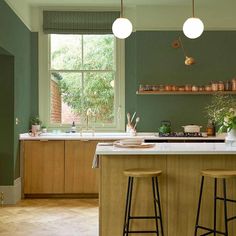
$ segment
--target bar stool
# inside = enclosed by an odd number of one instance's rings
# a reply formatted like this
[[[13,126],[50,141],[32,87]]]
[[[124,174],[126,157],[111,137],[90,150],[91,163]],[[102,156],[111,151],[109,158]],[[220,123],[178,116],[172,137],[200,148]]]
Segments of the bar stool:
[[[127,235],[128,236],[130,232],[131,233],[154,233],[158,236],[160,235],[159,232],[158,221],[159,219],[161,231],[161,235],[164,236],[162,219],[161,208],[160,197],[159,193],[158,180],[157,176],[161,176],[162,172],[161,170],[149,169],[142,169],[138,168],[140,169],[130,169],[123,171],[124,175],[128,176],[128,186],[126,200],[125,216],[123,230],[123,236]],[[131,210],[132,198],[133,182],[134,178],[145,178],[147,177],[152,178],[153,201],[154,205],[154,211],[155,215],[153,216],[131,216],[130,214]],[[130,222],[131,219],[155,219],[156,229],[157,230],[149,231],[131,231],[129,230]],[[158,207],[159,215],[157,215],[157,214],[157,209]]]
[[[201,235],[208,235],[214,232],[214,236],[217,234],[228,236],[228,222],[234,219],[236,219],[236,216],[230,217],[228,219],[227,210],[227,202],[231,202],[236,203],[236,200],[232,200],[227,198],[226,193],[226,179],[232,178],[236,178],[236,170],[220,170],[214,169],[216,170],[211,169],[213,170],[205,170],[201,171],[202,178],[201,181],[200,193],[198,205],[198,206],[195,229],[195,234],[193,235],[197,236],[198,229],[202,229],[207,231],[209,232]],[[214,178],[214,224],[213,229],[199,225],[199,219],[201,204],[202,196],[204,181],[204,177],[207,177]],[[224,203],[224,220],[225,232],[218,231],[216,228],[216,210],[217,200],[223,201]],[[223,185],[223,197],[221,197],[217,196],[217,181],[218,179],[222,179]]]

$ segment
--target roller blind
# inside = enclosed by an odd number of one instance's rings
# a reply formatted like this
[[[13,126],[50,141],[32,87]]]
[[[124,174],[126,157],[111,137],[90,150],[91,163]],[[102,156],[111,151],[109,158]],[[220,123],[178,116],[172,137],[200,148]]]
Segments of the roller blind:
[[[43,29],[44,33],[49,34],[108,34],[112,33],[112,25],[115,19],[119,17],[120,13],[117,11],[98,11],[100,12],[90,11],[92,12],[86,11],[43,11]]]

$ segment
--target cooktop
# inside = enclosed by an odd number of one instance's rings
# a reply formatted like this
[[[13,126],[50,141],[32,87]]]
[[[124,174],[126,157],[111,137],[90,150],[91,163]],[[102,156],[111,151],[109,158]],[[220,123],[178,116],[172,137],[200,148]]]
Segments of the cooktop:
[[[173,132],[169,133],[159,133],[159,137],[203,137],[202,133],[197,132],[191,133],[187,132],[189,133],[183,132]]]

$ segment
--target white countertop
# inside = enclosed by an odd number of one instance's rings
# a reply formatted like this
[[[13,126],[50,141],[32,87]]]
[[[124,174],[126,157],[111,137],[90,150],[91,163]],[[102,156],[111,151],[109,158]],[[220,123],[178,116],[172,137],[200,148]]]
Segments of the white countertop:
[[[141,132],[137,133],[137,136],[133,136],[129,133],[122,132],[102,133],[95,132],[94,134],[92,133],[82,133],[82,135],[79,133],[62,133],[58,132],[60,133],[42,133],[38,136],[34,137],[30,136],[28,133],[20,134],[19,139],[22,140],[105,140],[117,140],[127,138],[135,137],[142,138],[146,140],[199,140],[224,140],[225,138],[225,134],[220,134],[216,136],[212,137],[160,137],[159,138],[158,133],[146,132]]]
[[[96,150],[96,155],[159,155],[164,154],[168,155],[181,154],[183,155],[188,154],[192,155],[203,154],[236,154],[236,144],[233,146],[228,144],[222,143],[155,143],[155,146],[151,148],[123,148],[112,146],[114,145],[108,146],[103,146],[102,144],[98,144]]]
[[[28,133],[20,134],[19,140],[24,140],[105,140],[118,140],[126,138],[139,137],[145,139],[150,139],[155,138],[155,133],[137,133],[137,135],[133,137],[130,133],[122,132],[102,133],[94,132],[96,133],[64,133],[60,132],[62,133],[42,133],[38,136],[34,137],[30,136]]]

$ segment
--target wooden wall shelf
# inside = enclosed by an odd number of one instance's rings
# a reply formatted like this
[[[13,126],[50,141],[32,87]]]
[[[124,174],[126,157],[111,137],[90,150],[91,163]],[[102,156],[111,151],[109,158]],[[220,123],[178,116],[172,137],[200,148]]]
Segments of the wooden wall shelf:
[[[143,92],[137,91],[136,94],[139,95],[210,95],[218,93],[225,94],[229,94],[236,95],[236,91],[205,91],[200,91],[196,92],[192,91],[141,91]]]

